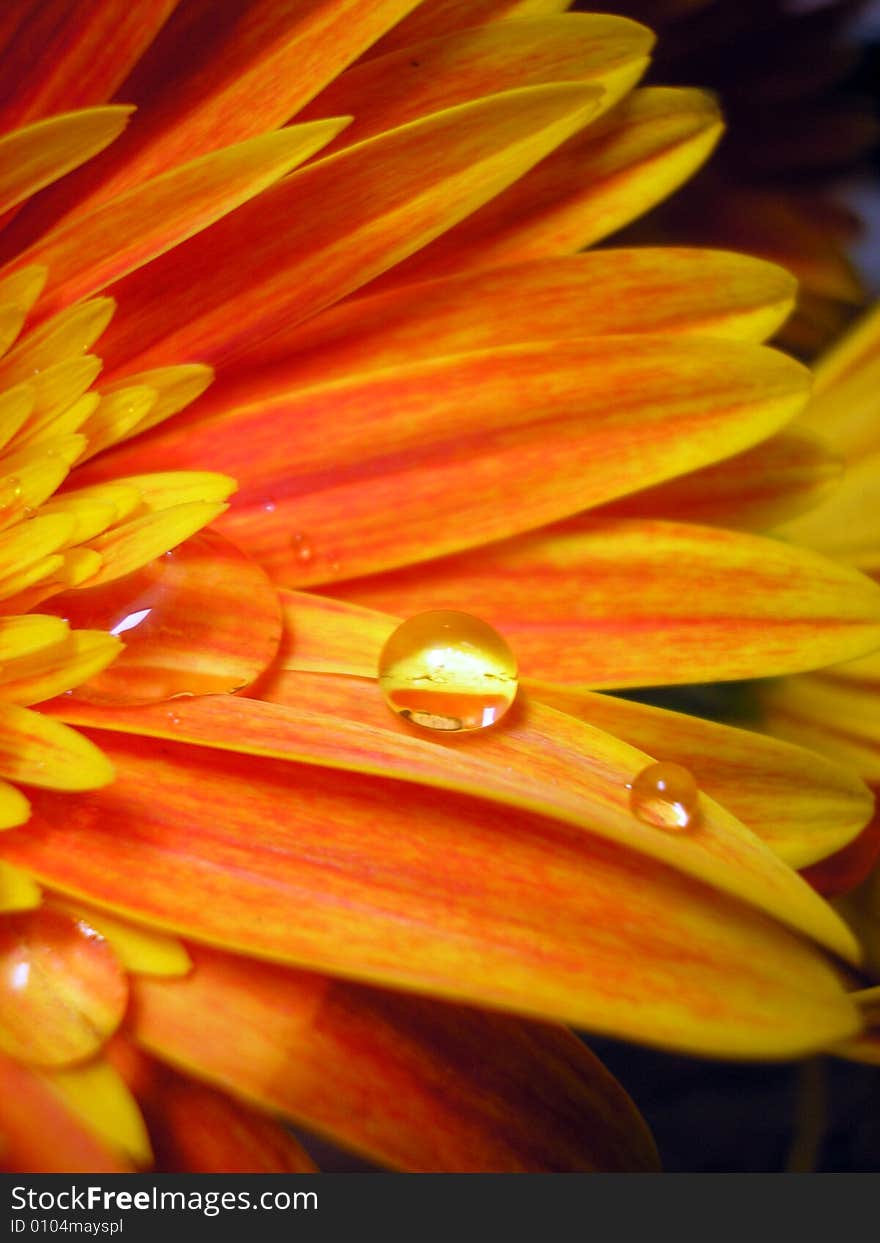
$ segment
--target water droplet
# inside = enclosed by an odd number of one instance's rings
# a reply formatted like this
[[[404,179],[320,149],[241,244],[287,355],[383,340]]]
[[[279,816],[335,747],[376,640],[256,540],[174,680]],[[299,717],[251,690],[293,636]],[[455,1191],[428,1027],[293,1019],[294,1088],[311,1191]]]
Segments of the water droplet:
[[[291,544],[295,556],[301,563],[307,563],[311,561],[314,555],[313,547],[305,534],[301,532],[295,532],[291,538]]]
[[[273,591],[245,556],[214,532],[203,532],[137,571],[108,584],[65,591],[41,604],[41,611],[65,618],[74,629],[100,629],[118,636],[126,647],[111,665],[74,691],[75,698],[98,704],[146,704],[185,695],[224,693],[238,690],[255,679],[275,653],[278,628]],[[243,597],[252,602],[253,612],[244,642],[240,617]],[[273,613],[266,612],[270,596]]]
[[[22,488],[20,479],[14,475],[10,475],[0,481],[0,522],[19,516],[22,508],[21,504]]]
[[[673,832],[688,829],[694,824],[699,814],[699,790],[693,774],[685,767],[672,762],[657,762],[648,766],[639,773],[630,784],[630,807],[634,816],[644,823]]]
[[[439,610],[418,614],[401,624],[388,639],[379,658],[379,682],[388,706],[397,714],[425,729],[453,732],[479,730],[497,723],[509,709],[517,693],[517,663],[506,641],[484,621],[459,611]]]
[[[277,506],[274,500],[269,499],[262,503],[262,509],[265,513],[270,514],[275,513]]]
[[[46,906],[36,911],[6,916],[0,923],[0,1049],[23,1062],[43,1066],[59,1066],[81,1061],[96,1054],[121,1021],[127,1001],[127,979],[105,939],[85,922]]]

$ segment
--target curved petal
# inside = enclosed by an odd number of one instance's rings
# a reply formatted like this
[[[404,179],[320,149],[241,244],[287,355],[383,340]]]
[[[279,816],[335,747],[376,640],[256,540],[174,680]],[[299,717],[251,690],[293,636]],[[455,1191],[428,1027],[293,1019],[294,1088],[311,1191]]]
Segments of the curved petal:
[[[0,254],[10,258],[67,212],[88,215],[100,203],[185,162],[281,126],[307,101],[391,24],[415,5],[411,0],[305,0],[253,0],[247,4],[224,5],[221,13],[215,0],[189,0],[177,10],[126,84],[125,98],[138,107],[131,132],[104,155],[27,210],[0,241]]]
[[[665,198],[706,160],[723,132],[717,101],[701,91],[652,87],[634,91],[608,115],[567,142],[506,191],[412,259],[389,273],[385,283],[396,284],[464,270],[493,267],[530,259],[575,252],[617,230]]]
[[[132,1171],[132,1166],[68,1108],[48,1080],[0,1053],[0,1128],[5,1138],[0,1163],[6,1173],[61,1173],[92,1172],[123,1173]]]
[[[875,798],[853,770],[806,750],[757,733],[607,695],[581,691],[560,685],[535,683],[529,687],[530,693],[543,703],[574,716],[642,750],[656,760],[680,763],[693,773],[700,788],[755,833],[781,858],[794,868],[801,868],[834,853],[853,841],[871,818]]]
[[[78,796],[74,807],[61,795],[36,791],[33,816],[26,829],[9,831],[0,842],[0,857],[26,867],[58,889],[145,922],[257,956],[275,958],[338,974],[545,1017],[681,1050],[741,1057],[796,1056],[856,1033],[857,1017],[825,959],[774,921],[656,859],[597,836],[517,809],[389,779],[298,764],[103,732],[102,742],[120,776],[107,790]],[[614,798],[623,802],[623,783],[614,782]]]
[[[297,1140],[279,1123],[225,1094],[189,1079],[153,1061],[122,1037],[115,1037],[107,1054],[125,1077],[140,1102],[154,1138],[156,1168],[164,1172],[237,1173],[280,1174],[316,1172],[316,1166]]]
[[[656,755],[638,750],[584,722],[524,699],[506,715],[503,725],[478,737],[444,743],[425,738],[388,711],[374,681],[314,674],[281,673],[263,680],[260,695],[282,706],[218,697],[176,704],[173,716],[160,706],[136,709],[79,709],[65,702],[59,710],[79,724],[133,734],[137,738],[173,739],[243,755],[266,756],[321,765],[349,774],[364,773],[487,799],[554,818],[674,867],[769,913],[847,957],[858,953],[843,925],[791,870],[783,865],[704,791],[700,823],[683,836],[668,835],[636,820],[629,810],[629,783]],[[860,782],[850,779],[849,822],[843,830],[825,829],[833,841],[848,840],[871,814],[867,792],[857,799]],[[117,743],[110,733],[102,741],[111,748]]]
[[[109,144],[122,132],[132,111],[129,106],[115,105],[67,113],[34,123],[0,138],[0,212],[5,212],[90,158]]]
[[[467,104],[403,127],[301,169],[151,265],[110,287],[121,308],[102,340],[102,353],[109,371],[123,364],[140,368],[184,361],[225,362],[250,342],[317,312],[415,251],[510,184],[589,120],[596,108],[597,90],[588,86],[565,84],[515,90]]]
[[[142,443],[102,459],[100,473],[126,471],[137,453],[141,470],[194,464],[236,476],[241,488],[219,526],[287,586],[334,581],[446,554],[532,529],[631,491],[635,481],[646,484],[689,470],[754,443],[794,415],[806,398],[807,372],[788,358],[760,347],[733,341],[637,336],[517,346],[415,363],[291,391],[286,374],[251,381],[232,408],[200,418],[198,413]],[[288,436],[278,438],[279,423],[291,428]]]
[[[363,59],[375,57],[424,39],[442,36],[457,30],[513,19],[527,20],[556,14],[569,7],[570,0],[423,0],[367,52]]]
[[[621,498],[602,509],[609,516],[652,517],[762,531],[806,512],[812,514],[840,486],[843,463],[820,438],[796,428],[787,428],[759,444],[722,461]],[[814,541],[794,540],[821,548]]]
[[[179,0],[140,0],[135,4],[121,6],[114,0],[92,0],[87,6],[71,5],[69,0],[25,0],[8,6],[13,27],[0,57],[0,129],[6,130],[52,113],[104,103],[109,99],[155,36]]]
[[[502,631],[517,653],[521,672],[530,677],[609,688],[766,677],[845,660],[875,648],[880,640],[880,588],[868,578],[807,550],[743,533],[656,520],[587,518],[554,532],[540,533],[433,564],[333,586],[334,594],[367,607],[383,609],[402,617],[433,608],[454,608],[476,614]]]
[[[378,294],[353,298],[286,332],[279,333],[249,351],[241,360],[245,373],[237,382],[223,377],[201,409],[231,407],[238,388],[254,381],[253,368],[281,365],[292,389],[428,359],[539,341],[560,342],[595,336],[647,333],[700,335],[760,341],[773,333],[792,308],[796,284],[783,269],[742,255],[719,251],[647,247],[607,250],[534,261],[407,285]]]
[[[607,109],[635,84],[647,64],[654,35],[644,27],[618,16],[573,13],[510,25],[485,24],[409,45],[382,56],[371,56],[334,80],[299,116],[300,121],[351,114],[355,121],[334,145],[338,149],[469,100],[507,90],[553,82],[586,82],[603,89],[602,109]]]
[[[649,1171],[657,1167],[649,1132],[626,1094],[581,1042],[561,1029],[428,1000],[415,999],[198,949],[193,977],[178,987],[138,985],[133,1022],[135,1037],[153,1052],[274,1110],[279,1110],[380,1161],[410,1172]],[[234,1049],[224,1035],[232,1022],[238,1035]]]
[[[107,201],[88,214],[73,215],[17,258],[16,263],[37,262],[47,267],[49,275],[39,312],[44,316],[103,288],[191,237],[264,190],[320,149],[347,123],[338,119],[271,132],[199,158]]]

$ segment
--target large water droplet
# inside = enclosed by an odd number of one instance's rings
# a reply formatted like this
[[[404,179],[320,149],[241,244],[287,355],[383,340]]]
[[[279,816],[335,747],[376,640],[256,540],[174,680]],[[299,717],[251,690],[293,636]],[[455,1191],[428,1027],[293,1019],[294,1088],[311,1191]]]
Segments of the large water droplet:
[[[396,713],[422,728],[451,732],[479,730],[497,723],[509,709],[517,693],[517,661],[504,639],[484,621],[458,611],[440,610],[421,613],[402,623],[388,639],[379,658],[379,683],[389,707]]]
[[[119,1024],[128,1001],[127,978],[106,941],[84,921],[49,907],[30,912],[5,916],[0,923],[0,1049],[21,1061],[42,1066],[62,1066],[94,1056]]]
[[[694,824],[699,814],[699,790],[693,774],[684,766],[671,762],[657,762],[648,766],[639,773],[630,785],[630,808],[635,817],[644,823],[673,832],[686,830]]]
[[[126,648],[111,666],[74,691],[75,698],[98,704],[142,705],[184,695],[228,693],[252,683],[274,657],[280,634],[277,594],[260,569],[232,545],[213,532],[203,532],[134,573],[106,585],[64,592],[41,605],[41,610],[65,618],[74,629],[102,629],[120,637]],[[243,628],[241,618],[247,608],[249,624]]]

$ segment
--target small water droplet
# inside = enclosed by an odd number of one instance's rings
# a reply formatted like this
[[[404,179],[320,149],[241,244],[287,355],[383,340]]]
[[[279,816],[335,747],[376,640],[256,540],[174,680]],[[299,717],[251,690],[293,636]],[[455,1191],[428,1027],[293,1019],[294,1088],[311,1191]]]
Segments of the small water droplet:
[[[265,513],[270,514],[275,513],[277,506],[274,500],[269,499],[262,503],[262,509]]]
[[[13,474],[0,481],[0,523],[21,515],[22,507],[21,503],[22,487],[20,479]]]
[[[381,653],[379,663],[379,683],[389,708],[405,719],[423,728],[447,732],[465,732],[486,728],[497,723],[509,709],[517,694],[517,662],[505,640],[486,622],[458,611],[438,610],[419,614],[402,623],[390,636]]]
[[[300,562],[307,563],[311,561],[314,555],[313,547],[305,534],[301,532],[295,532],[291,538],[291,545],[295,556]]]
[[[180,727],[181,722],[181,717],[172,711],[168,711],[166,715],[169,723],[174,728]]]
[[[699,814],[699,790],[693,774],[684,766],[671,762],[656,762],[644,768],[629,785],[630,795],[630,808],[634,816],[644,823],[673,832],[683,831],[693,826]]]

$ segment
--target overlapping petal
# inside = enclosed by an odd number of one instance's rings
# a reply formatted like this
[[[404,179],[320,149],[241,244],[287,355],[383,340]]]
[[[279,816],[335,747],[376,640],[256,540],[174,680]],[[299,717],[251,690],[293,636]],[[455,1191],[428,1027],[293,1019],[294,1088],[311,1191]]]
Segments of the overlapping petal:
[[[249,342],[314,314],[412,253],[499,192],[585,124],[595,112],[598,92],[588,85],[560,84],[513,90],[443,111],[307,166],[156,262],[111,287],[121,309],[101,348],[109,369],[190,361],[228,361]],[[234,300],[236,313],[230,317],[227,307]]]
[[[73,812],[59,796],[37,792],[29,827],[3,835],[2,858],[27,867],[53,886],[143,921],[253,954],[309,965],[313,968],[544,1016],[674,1047],[740,1056],[788,1056],[845,1036],[858,1023],[825,960],[777,923],[660,861],[673,852],[659,841],[646,853],[540,816],[462,795],[350,772],[343,784],[332,770],[107,732],[101,742],[120,774],[109,790],[81,796]],[[620,806],[619,833],[641,834]],[[626,788],[620,779],[608,799],[622,805]],[[141,879],[135,890],[121,879],[134,873]]]
[[[431,564],[333,586],[334,593],[359,604],[405,616],[430,608],[454,607],[479,615],[503,631],[518,653],[521,671],[532,677],[602,687],[641,686],[769,676],[843,660],[873,649],[880,639],[880,588],[870,579],[814,553],[770,539],[725,530],[656,520],[583,518],[560,530],[537,534]]]
[[[793,417],[805,399],[806,372],[781,355],[741,342],[646,335],[516,346],[438,358],[297,388],[296,367],[276,369],[231,399],[231,408],[193,418],[103,462],[102,472],[124,471],[135,453],[154,470],[196,463],[234,475],[241,485],[232,510],[220,526],[284,584],[306,585],[356,576],[498,540],[630,492],[634,477],[646,484],[697,467],[753,443]],[[278,444],[279,420],[292,428],[288,441]],[[295,532],[309,543],[311,555],[304,557]],[[393,508],[384,504],[390,490],[396,498]]]
[[[496,1171],[653,1170],[657,1159],[645,1126],[625,1093],[582,1044],[564,1030],[451,1005],[433,1003],[199,949],[194,975],[173,985],[141,981],[137,987],[133,1023],[135,1037],[157,1055],[197,1072],[268,1109],[278,1110],[382,1162],[410,1171]],[[238,1034],[234,1047],[226,1037],[231,1023]]]

